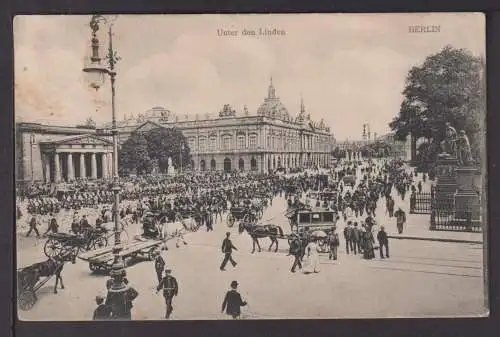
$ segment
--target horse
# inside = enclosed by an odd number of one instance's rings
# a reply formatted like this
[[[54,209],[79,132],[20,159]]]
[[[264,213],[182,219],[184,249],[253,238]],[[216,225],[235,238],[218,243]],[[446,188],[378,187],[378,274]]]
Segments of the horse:
[[[261,247],[258,240],[260,238],[264,238],[268,237],[271,239],[271,243],[268,249],[270,252],[274,243],[276,247],[274,252],[277,252],[278,248],[278,236],[282,237],[284,235],[281,227],[277,225],[268,224],[264,225],[259,225],[252,222],[241,221],[239,224],[239,234],[242,234],[246,230],[250,237],[251,235],[253,246],[251,254],[255,252],[255,245],[257,244],[260,253],[261,251]]]
[[[57,287],[60,279],[61,289],[64,289],[64,285],[61,273],[63,269],[64,263],[71,261],[74,265],[76,262],[77,251],[73,249],[51,258],[49,258],[45,261],[33,264],[20,270],[18,282],[20,286],[20,291],[34,287],[41,277],[46,277],[55,276],[56,278],[54,288],[54,293],[57,294]]]
[[[196,224],[193,219],[183,219],[179,216],[176,216],[176,220],[173,222],[168,222],[166,216],[163,216],[156,220],[156,224],[155,224],[159,234],[158,235],[159,239],[165,242],[170,238],[177,238],[176,247],[179,248],[181,241],[185,246],[187,243],[184,238],[184,234],[188,231],[193,231],[193,228],[197,228]]]

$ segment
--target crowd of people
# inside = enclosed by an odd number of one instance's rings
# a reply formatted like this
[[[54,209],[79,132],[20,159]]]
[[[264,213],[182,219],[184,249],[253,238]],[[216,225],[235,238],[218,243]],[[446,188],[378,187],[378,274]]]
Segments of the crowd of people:
[[[375,251],[379,251],[380,258],[389,258],[389,240],[382,217],[396,218],[399,233],[403,232],[406,216],[401,206],[407,193],[422,192],[422,182],[415,180],[417,173],[408,170],[403,162],[395,160],[367,161],[344,161],[327,171],[313,173],[297,172],[290,174],[256,173],[228,174],[221,172],[209,172],[201,174],[187,174],[176,176],[151,175],[121,178],[119,218],[130,218],[133,223],[142,223],[143,235],[151,237],[158,235],[154,220],[159,214],[169,223],[188,216],[194,220],[197,228],[204,226],[207,231],[213,230],[214,223],[223,218],[234,206],[247,207],[250,212],[257,212],[256,204],[272,204],[274,197],[285,195],[289,208],[320,207],[332,211],[337,215],[327,233],[328,259],[339,260],[340,232],[345,242],[345,253],[359,255],[368,260],[375,258]],[[38,183],[18,189],[19,205],[23,204],[30,217],[28,236],[33,232],[40,237],[38,229],[46,218],[48,227],[44,234],[60,231],[61,225],[56,218],[58,214],[64,213],[67,218],[71,218],[70,227],[63,224],[63,229],[78,234],[113,220],[113,195],[108,181],[98,180],[94,181],[78,180],[59,189],[48,184]],[[319,273],[319,242],[307,231],[291,236],[289,254],[295,258],[290,272],[302,269],[306,273]],[[170,317],[172,310],[172,298],[178,293],[178,288],[164,262],[155,259],[155,267],[159,284],[158,291],[163,289],[167,308],[166,318]],[[229,232],[222,244],[223,261],[219,269],[224,270],[228,261],[235,267],[237,266],[231,255],[235,248],[229,238]],[[237,296],[228,291],[223,309],[227,309],[229,314],[236,317],[235,305],[229,303]],[[96,299],[99,305],[96,315],[96,320],[106,315],[104,299]],[[328,192],[329,197],[316,199],[311,197],[311,192]],[[381,203],[385,208],[385,214],[378,214]],[[18,205],[18,220],[24,216]],[[148,214],[153,216],[150,224]]]

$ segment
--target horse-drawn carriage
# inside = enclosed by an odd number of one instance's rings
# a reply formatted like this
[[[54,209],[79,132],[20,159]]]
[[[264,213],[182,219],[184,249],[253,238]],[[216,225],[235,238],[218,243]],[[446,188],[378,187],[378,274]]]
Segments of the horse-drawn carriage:
[[[344,185],[354,187],[355,185],[356,179],[354,175],[347,175],[342,178]]]
[[[56,233],[49,233],[48,236],[49,237],[44,246],[44,252],[47,257],[52,258],[70,251],[74,251],[77,256],[80,250],[88,251],[108,246],[108,241],[104,229],[92,229],[84,230],[82,234]]]
[[[302,208],[289,209],[286,214],[289,219],[291,227],[293,233],[297,235],[301,238],[307,241],[314,239],[317,241],[320,252],[329,252],[328,238],[328,234],[333,228],[338,218],[338,212],[323,208],[300,207]]]
[[[54,275],[56,278],[54,289],[54,293],[57,293],[57,287],[60,280],[62,290],[64,287],[63,281],[61,274],[65,262],[70,261],[74,264],[77,252],[73,250],[66,250],[61,252],[53,257],[49,257],[46,261],[39,262],[19,269],[17,271],[17,297],[19,308],[25,311],[29,310],[33,307],[37,300],[36,292],[50,280]]]
[[[227,223],[228,227],[232,227],[235,223],[236,221],[241,222],[246,222],[244,223],[251,222],[252,220],[252,212],[253,212],[250,206],[234,206],[232,207],[231,207],[229,212],[227,216]]]

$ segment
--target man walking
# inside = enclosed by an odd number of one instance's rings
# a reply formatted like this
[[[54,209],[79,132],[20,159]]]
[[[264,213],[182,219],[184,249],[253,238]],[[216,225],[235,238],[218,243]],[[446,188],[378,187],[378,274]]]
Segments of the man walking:
[[[343,232],[345,240],[346,246],[346,252],[348,255],[350,250],[349,250],[351,243],[352,229],[351,225],[351,221],[347,221],[347,226],[345,227]]]
[[[301,264],[302,252],[300,238],[297,236],[295,236],[290,245],[290,249],[289,254],[294,256],[294,262],[290,272],[294,273],[297,266],[301,269],[302,269],[302,262]]]
[[[387,232],[386,234],[385,229],[383,225],[382,227],[381,225],[380,230],[377,235],[377,239],[379,243],[379,247],[380,255],[381,259],[384,259],[383,248],[385,245],[386,257],[389,258],[389,254],[388,239]]]
[[[162,274],[166,264],[164,260],[159,251],[155,250],[154,252],[155,258],[154,262],[155,266],[155,270],[157,275],[158,283],[161,283],[162,278]]]
[[[168,319],[172,313],[173,309],[172,303],[173,297],[178,295],[178,283],[175,277],[171,276],[171,269],[167,269],[165,272],[165,277],[161,281],[157,288],[157,294],[163,288],[163,296],[165,300],[166,306],[166,313],[165,318]]]
[[[338,249],[339,243],[340,245],[338,234],[334,231],[336,231],[336,227],[333,227],[332,231],[329,234],[328,241],[330,248],[329,259],[332,260],[337,260],[338,256],[337,251],[338,253]]]
[[[237,291],[238,281],[232,281],[230,287],[231,285],[231,289],[226,294],[222,306],[221,312],[225,312],[223,311],[226,310],[226,314],[232,316],[233,319],[239,319],[241,314],[241,307],[247,305],[247,302],[242,300],[240,293]]]
[[[36,216],[33,216],[30,221],[29,224],[29,230],[26,235],[26,237],[30,237],[29,236],[33,230],[36,234],[37,238],[41,237],[37,227],[40,223],[39,216],[35,217]]]
[[[232,242],[229,237],[230,237],[230,232],[226,232],[226,238],[223,240],[222,245],[222,251],[225,255],[224,259],[220,267],[220,270],[223,271],[225,270],[225,267],[228,261],[230,261],[234,268],[238,264],[233,260],[232,255],[232,249],[237,250],[237,249],[232,243]]]

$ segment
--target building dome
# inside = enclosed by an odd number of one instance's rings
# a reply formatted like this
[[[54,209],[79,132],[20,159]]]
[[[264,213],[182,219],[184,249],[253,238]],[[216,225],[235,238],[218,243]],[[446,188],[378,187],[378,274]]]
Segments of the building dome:
[[[266,116],[283,120],[287,121],[291,120],[287,109],[280,100],[275,94],[275,89],[272,82],[272,77],[268,90],[268,96],[264,100],[257,110],[258,115]]]
[[[152,108],[141,114],[139,114],[138,119],[141,122],[147,121],[162,122],[167,122],[173,117],[173,113],[171,111],[159,106],[156,106]]]

